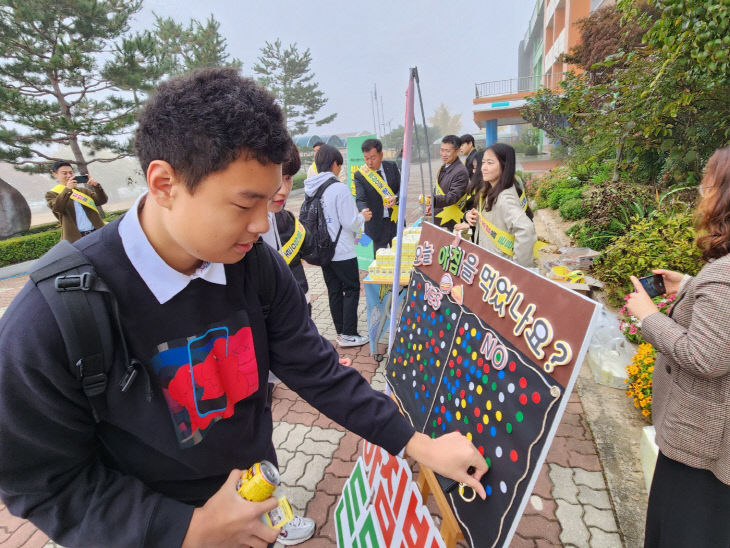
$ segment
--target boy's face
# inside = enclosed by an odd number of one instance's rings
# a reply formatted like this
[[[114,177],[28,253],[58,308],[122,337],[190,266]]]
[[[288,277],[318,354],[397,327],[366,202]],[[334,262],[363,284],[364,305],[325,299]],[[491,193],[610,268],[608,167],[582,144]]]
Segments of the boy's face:
[[[257,159],[246,159],[245,155],[230,164],[227,168],[209,175],[202,180],[192,195],[181,181],[175,184],[173,200],[167,218],[167,231],[182,252],[197,260],[230,264],[241,260],[261,234],[268,230],[267,210],[270,201],[282,183],[281,164],[262,165]]]

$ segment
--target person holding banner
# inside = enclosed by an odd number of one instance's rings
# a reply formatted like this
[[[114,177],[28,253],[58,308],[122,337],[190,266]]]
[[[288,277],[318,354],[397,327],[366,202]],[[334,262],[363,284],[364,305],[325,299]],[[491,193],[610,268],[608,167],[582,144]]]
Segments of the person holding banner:
[[[354,176],[354,181],[356,189],[356,202],[358,210],[370,209],[373,218],[365,223],[364,231],[373,241],[373,251],[389,246],[397,231],[398,205],[398,196],[400,185],[400,173],[396,164],[389,161],[383,161],[382,143],[377,139],[366,139],[361,147],[365,164],[358,169]]]
[[[650,491],[646,521],[645,546],[649,548],[683,546],[730,546],[730,379],[730,320],[728,314],[730,306],[730,146],[715,152],[709,160],[699,189],[702,198],[698,206],[698,245],[707,263],[695,277],[657,268],[653,273],[662,277],[667,294],[677,294],[669,316],[660,312],[637,278],[630,277],[635,289],[626,302],[629,312],[640,320],[642,336],[657,350],[653,373],[652,413],[659,451]]]
[[[59,183],[45,194],[46,201],[48,206],[61,225],[61,238],[73,242],[90,233],[104,226],[103,215],[100,206],[107,202],[107,196],[98,181],[92,177],[85,175],[86,184],[80,186],[69,162],[63,161],[56,161],[52,167],[52,175]]]
[[[435,223],[451,231],[457,222],[461,221],[466,200],[465,192],[468,185],[468,172],[464,165],[459,158],[459,153],[461,142],[459,137],[455,135],[447,135],[442,140],[440,155],[443,164],[439,170],[433,196],[433,210],[437,219]],[[427,216],[431,214],[431,204],[427,204],[426,211]]]
[[[537,238],[531,213],[524,191],[517,185],[515,177],[515,149],[508,144],[495,143],[486,149],[482,158],[481,173],[485,184],[477,190],[474,199],[476,207],[468,212],[465,217],[470,226],[475,227],[474,242],[491,252],[511,259],[524,267],[534,267]]]

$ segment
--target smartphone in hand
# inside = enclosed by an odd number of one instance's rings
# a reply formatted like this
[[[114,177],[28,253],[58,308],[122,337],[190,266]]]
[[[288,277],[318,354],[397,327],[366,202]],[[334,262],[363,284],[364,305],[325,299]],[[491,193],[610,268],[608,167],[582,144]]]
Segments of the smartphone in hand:
[[[77,184],[81,185],[82,184],[87,184],[89,179],[88,175],[75,175],[74,178]]]
[[[663,278],[659,273],[639,278],[639,282],[640,282],[647,293],[652,298],[666,293],[666,289],[664,283]]]

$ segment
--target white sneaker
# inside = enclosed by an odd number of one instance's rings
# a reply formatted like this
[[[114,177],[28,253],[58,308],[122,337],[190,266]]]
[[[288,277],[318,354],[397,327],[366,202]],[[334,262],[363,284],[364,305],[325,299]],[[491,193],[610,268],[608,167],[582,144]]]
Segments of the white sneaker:
[[[340,334],[337,338],[337,342],[340,347],[355,347],[364,345],[369,342],[369,338],[364,336],[356,335],[350,335]]]
[[[309,539],[313,536],[315,529],[315,524],[313,520],[309,518],[298,516],[294,516],[290,521],[283,526],[276,541],[287,546],[299,544]]]

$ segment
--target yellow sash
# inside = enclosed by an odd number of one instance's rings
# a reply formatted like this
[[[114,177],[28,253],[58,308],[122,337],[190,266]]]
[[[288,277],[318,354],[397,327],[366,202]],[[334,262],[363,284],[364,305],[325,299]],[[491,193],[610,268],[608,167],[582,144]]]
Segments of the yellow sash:
[[[457,223],[461,221],[464,213],[463,209],[469,196],[465,194],[454,204],[444,207],[440,213],[435,216],[441,220],[441,224],[442,226],[446,224],[450,221]],[[435,195],[444,197],[445,193],[441,188],[437,182],[434,189]],[[443,167],[443,166],[439,169],[439,175]]]
[[[515,239],[513,235],[497,227],[483,216],[483,199],[480,199],[478,214],[479,218],[479,223],[482,230],[492,241],[499,251],[510,257],[514,257],[514,243]],[[539,249],[547,245],[546,242],[536,241],[533,247],[533,256],[538,259]],[[523,210],[526,210],[527,204],[526,198],[523,192],[520,196],[520,200]]]
[[[387,198],[396,197],[396,196],[388,185],[376,171],[371,170],[366,166],[361,166],[358,170],[378,193],[383,199],[384,207],[388,207],[384,203]],[[398,213],[398,205],[393,205],[390,220],[397,223]]]
[[[279,252],[285,260],[288,266],[293,259],[298,253],[305,239],[306,230],[295,216],[295,226],[293,234],[290,238],[282,247]]]
[[[313,161],[310,167],[311,171],[312,169],[314,174],[318,174],[318,169],[317,171],[316,163]]]
[[[75,201],[88,208],[93,210],[98,213],[98,210],[93,199],[89,196],[73,188],[70,198]],[[59,194],[67,187],[63,184],[58,184],[51,189],[51,191]]]

